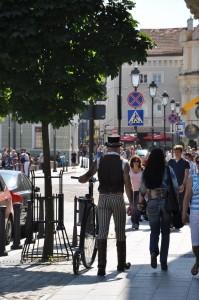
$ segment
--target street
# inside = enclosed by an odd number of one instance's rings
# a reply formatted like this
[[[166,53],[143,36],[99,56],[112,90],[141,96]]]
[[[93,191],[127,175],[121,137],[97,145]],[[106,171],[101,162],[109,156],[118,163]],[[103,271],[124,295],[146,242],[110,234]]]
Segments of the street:
[[[20,263],[22,250],[10,250],[10,246],[7,246],[8,256],[0,257],[0,300],[20,299],[27,300],[63,300],[67,299],[84,300],[98,299],[115,300],[198,300],[199,284],[198,276],[192,276],[190,271],[194,261],[194,256],[192,252],[191,245],[190,230],[188,225],[184,226],[181,230],[171,230],[168,263],[169,268],[167,272],[162,272],[159,263],[157,269],[152,269],[150,265],[149,240],[150,234],[150,230],[148,222],[144,221],[140,223],[140,228],[136,231],[132,230],[130,217],[127,217],[126,225],[127,247],[127,261],[131,262],[132,266],[129,270],[121,273],[116,272],[117,260],[117,255],[115,243],[114,225],[112,221],[111,223],[108,240],[107,259],[107,275],[103,277],[96,276],[97,272],[97,258],[92,268],[87,271],[81,264],[79,276],[73,274],[72,259],[57,262],[53,261],[47,263],[35,261]],[[78,167],[75,169],[71,169],[63,175],[63,189],[65,197],[64,206],[65,204],[64,214],[65,218],[64,222],[70,241],[72,237],[73,221],[73,199],[75,195],[84,195],[88,190],[88,185],[79,183],[75,180],[71,180],[70,176],[78,176],[86,171]],[[53,193],[59,192],[59,183],[57,179],[53,179]],[[38,179],[37,185],[41,187],[41,193],[43,186],[42,179]],[[94,190],[97,199],[97,183]],[[37,174],[41,175],[41,170]],[[24,240],[20,241],[23,245]]]

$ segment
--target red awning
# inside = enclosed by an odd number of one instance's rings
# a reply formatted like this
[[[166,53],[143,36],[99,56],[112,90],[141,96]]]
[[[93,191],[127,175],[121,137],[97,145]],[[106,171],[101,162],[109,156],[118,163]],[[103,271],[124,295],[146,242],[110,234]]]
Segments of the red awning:
[[[167,136],[164,138],[164,135],[160,135],[154,134],[153,138],[152,139],[152,135],[148,136],[145,136],[143,139],[143,140],[148,141],[153,141],[151,140],[158,141],[164,141],[164,139],[167,141],[172,141],[172,139],[171,138]]]
[[[130,135],[121,135],[120,137],[120,141],[125,142],[134,142],[135,140],[135,139],[134,136]],[[138,142],[141,140],[138,138],[136,140]]]

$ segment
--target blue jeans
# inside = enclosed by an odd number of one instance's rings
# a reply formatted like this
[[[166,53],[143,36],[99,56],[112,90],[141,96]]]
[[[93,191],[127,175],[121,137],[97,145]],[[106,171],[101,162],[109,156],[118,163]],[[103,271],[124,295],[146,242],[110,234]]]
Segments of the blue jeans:
[[[150,253],[155,251],[156,255],[160,255],[160,262],[164,262],[167,263],[168,251],[169,247],[170,235],[170,227],[171,215],[165,209],[165,199],[163,198],[157,198],[155,199],[149,200],[147,203],[147,213],[151,230],[150,239],[150,247],[149,245]],[[159,241],[160,231],[161,233],[161,243],[160,252],[159,249]]]
[[[141,214],[142,213],[138,210],[137,205],[139,201],[139,191],[135,191],[134,194],[134,207],[131,218],[132,224],[140,225],[139,224],[140,218]]]

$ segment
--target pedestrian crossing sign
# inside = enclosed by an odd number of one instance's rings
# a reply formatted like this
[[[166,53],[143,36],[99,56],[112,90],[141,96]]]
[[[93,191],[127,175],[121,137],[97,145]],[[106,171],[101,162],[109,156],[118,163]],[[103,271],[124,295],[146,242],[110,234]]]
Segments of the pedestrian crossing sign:
[[[128,126],[143,126],[144,124],[144,110],[128,110]]]

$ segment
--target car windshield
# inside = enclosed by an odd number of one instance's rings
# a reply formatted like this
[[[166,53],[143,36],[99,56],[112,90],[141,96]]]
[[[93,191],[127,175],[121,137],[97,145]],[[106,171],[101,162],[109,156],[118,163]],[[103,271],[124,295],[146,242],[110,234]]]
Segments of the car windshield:
[[[11,174],[9,174],[1,173],[1,175],[3,178],[6,184],[8,189],[11,190],[15,189],[16,187],[17,189],[17,175]]]

